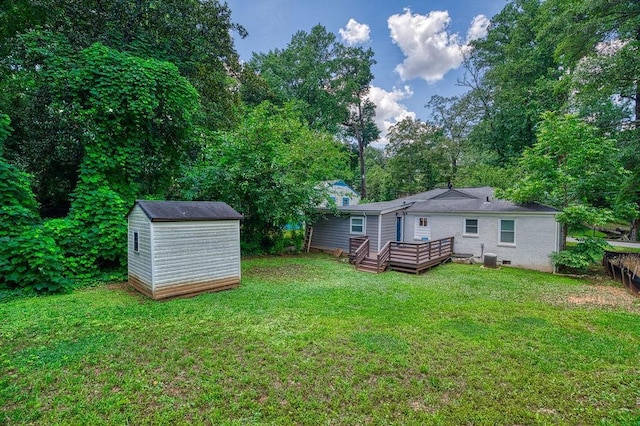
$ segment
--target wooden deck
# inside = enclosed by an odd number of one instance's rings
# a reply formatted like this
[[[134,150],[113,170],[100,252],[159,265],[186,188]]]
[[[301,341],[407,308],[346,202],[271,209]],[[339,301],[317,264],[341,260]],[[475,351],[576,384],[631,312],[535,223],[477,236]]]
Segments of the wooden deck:
[[[368,237],[358,237],[350,240],[350,258],[358,270],[378,273],[388,269],[417,274],[427,269],[448,261],[453,253],[454,238],[450,237],[437,240],[422,242],[388,242],[376,255],[369,255]]]

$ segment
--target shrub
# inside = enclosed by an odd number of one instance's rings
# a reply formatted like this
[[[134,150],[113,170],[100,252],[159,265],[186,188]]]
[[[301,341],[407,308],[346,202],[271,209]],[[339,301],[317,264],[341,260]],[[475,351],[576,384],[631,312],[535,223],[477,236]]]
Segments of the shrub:
[[[553,253],[552,258],[554,264],[562,269],[575,270],[575,271],[584,272],[593,264],[599,262],[602,258],[604,251],[609,245],[604,239],[596,237],[588,237],[583,239],[574,247],[557,253]]]
[[[0,286],[10,288],[22,288],[29,291],[54,293],[71,289],[73,283],[63,275],[63,254],[53,238],[42,225],[37,209],[37,204],[29,183],[29,177],[0,157],[0,198],[3,202],[0,206],[0,262]]]

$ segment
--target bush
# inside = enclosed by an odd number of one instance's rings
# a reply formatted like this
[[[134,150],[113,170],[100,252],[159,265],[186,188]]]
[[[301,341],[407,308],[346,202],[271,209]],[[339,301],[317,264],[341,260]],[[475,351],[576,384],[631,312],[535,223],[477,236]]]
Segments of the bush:
[[[37,212],[37,204],[29,183],[29,176],[0,158],[0,212],[0,272],[0,287],[17,288],[43,293],[54,293],[71,289],[73,283],[63,275],[63,254],[52,237],[43,226]]]
[[[588,237],[583,239],[574,247],[557,253],[553,253],[552,258],[554,264],[562,269],[566,269],[581,272],[586,272],[590,266],[601,261],[604,251],[609,245],[604,239],[596,237]]]

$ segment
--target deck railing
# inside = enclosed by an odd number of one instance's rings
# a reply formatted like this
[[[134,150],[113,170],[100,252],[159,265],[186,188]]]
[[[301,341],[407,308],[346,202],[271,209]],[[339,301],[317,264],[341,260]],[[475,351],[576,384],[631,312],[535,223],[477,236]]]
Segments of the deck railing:
[[[390,255],[390,251],[391,243],[389,240],[378,253],[377,256],[377,270],[380,271],[384,271],[387,267]]]
[[[355,261],[356,251],[365,241],[369,239],[369,237],[367,236],[359,236],[357,237],[351,237],[349,240],[349,262],[353,264]]]
[[[354,262],[357,268],[358,265],[359,266],[362,261],[369,255],[369,251],[370,247],[369,239],[368,238],[356,249],[355,253],[355,257]]]
[[[453,247],[454,237],[450,237],[442,239],[424,242],[413,243],[395,242],[391,242],[390,248],[389,263],[393,269],[408,270],[419,272],[424,269],[439,263],[452,255],[453,251]]]

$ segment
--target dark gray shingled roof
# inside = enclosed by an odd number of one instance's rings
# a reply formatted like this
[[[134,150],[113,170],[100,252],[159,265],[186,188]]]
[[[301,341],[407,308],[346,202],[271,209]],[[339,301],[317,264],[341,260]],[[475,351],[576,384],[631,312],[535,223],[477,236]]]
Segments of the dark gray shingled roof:
[[[143,211],[152,222],[169,221],[201,221],[224,220],[241,219],[244,217],[224,202],[198,201],[167,201],[145,200],[137,200],[135,205],[139,205]]]
[[[488,212],[539,213],[557,213],[556,209],[538,203],[522,204],[517,204],[507,200],[494,198],[494,189],[490,187],[481,187],[479,188],[468,188],[436,189],[386,202],[370,203],[339,207],[337,211],[353,213],[359,212],[368,213],[377,213],[388,212],[401,209],[405,209],[410,212],[431,213],[473,212],[477,213]]]
[[[507,200],[494,198],[494,188],[486,187],[480,188],[465,188],[445,190],[424,201],[417,201],[406,210],[410,212],[439,213],[457,212],[476,213],[490,212],[519,213],[557,213],[557,209],[537,203],[517,204]]]

